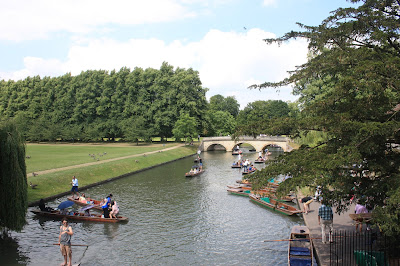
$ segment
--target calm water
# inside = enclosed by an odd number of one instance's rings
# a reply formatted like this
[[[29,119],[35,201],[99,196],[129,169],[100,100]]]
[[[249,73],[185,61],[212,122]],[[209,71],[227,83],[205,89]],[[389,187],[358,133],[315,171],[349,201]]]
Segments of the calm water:
[[[253,203],[248,198],[227,194],[226,186],[241,178],[241,170],[229,168],[235,157],[228,152],[207,152],[202,154],[206,172],[200,176],[186,179],[184,175],[193,164],[193,157],[188,158],[85,191],[86,196],[100,199],[111,193],[120,206],[121,215],[129,217],[130,221],[126,224],[80,223],[70,222],[74,231],[73,244],[86,244],[90,247],[73,247],[73,262],[83,265],[263,265],[287,265],[287,242],[263,242],[263,240],[287,238],[292,226],[304,222],[298,217],[289,217],[278,214]],[[21,264],[34,265],[59,265],[63,261],[58,247],[51,244],[57,244],[60,222],[36,217],[29,211],[28,223],[22,232],[11,235],[18,240],[7,248],[11,250],[18,249],[18,253],[1,249],[2,260],[12,265],[17,261]],[[65,197],[47,204],[55,208]],[[258,153],[246,153],[245,156],[254,160]],[[85,177],[77,177],[81,180]]]

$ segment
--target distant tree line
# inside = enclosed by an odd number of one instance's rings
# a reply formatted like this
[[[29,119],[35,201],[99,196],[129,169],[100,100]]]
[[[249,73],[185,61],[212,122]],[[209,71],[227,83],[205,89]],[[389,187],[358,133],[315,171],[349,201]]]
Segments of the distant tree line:
[[[198,72],[192,69],[175,68],[164,61],[160,69],[122,68],[118,71],[89,70],[72,77],[70,73],[57,77],[30,77],[17,81],[0,81],[0,120],[13,120],[27,141],[99,141],[104,139],[115,140],[116,138],[134,142],[140,140],[149,141],[154,137],[160,137],[161,140],[172,137],[190,139],[199,136],[233,135],[238,125],[244,126],[251,122],[288,115],[289,109],[287,103],[280,101],[258,101],[249,105],[240,111],[240,106],[234,96],[213,95],[207,102],[206,95],[208,89],[203,87]]]
[[[24,133],[26,139],[30,141],[53,141],[58,139],[67,140],[96,141],[105,138],[113,139],[120,138],[130,141],[158,136],[162,138],[171,137],[174,124],[183,112],[196,119],[196,132],[202,132],[207,103],[205,96],[207,89],[203,88],[197,71],[190,69],[174,68],[164,62],[159,70],[150,68],[144,69],[136,68],[132,71],[128,68],[122,68],[118,71],[90,70],[83,72],[76,76],[68,74],[58,77],[31,77],[18,81],[0,81],[0,114],[2,119],[13,118],[17,124],[20,131]]]

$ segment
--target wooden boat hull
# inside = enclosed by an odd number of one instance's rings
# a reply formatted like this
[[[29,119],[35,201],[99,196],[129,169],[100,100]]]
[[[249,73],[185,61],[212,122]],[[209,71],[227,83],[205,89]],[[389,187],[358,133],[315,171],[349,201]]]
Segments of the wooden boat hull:
[[[255,160],[254,163],[259,163],[257,164],[265,163],[265,160]]]
[[[310,266],[313,265],[313,250],[312,241],[309,230],[306,226],[294,226],[291,231],[289,239],[288,250],[288,265]]]
[[[256,170],[257,169],[249,171],[244,171],[243,170],[242,175],[246,175],[254,173]]]
[[[249,196],[251,192],[250,190],[235,188],[234,188],[227,189],[228,192],[235,195],[243,196],[247,197]]]
[[[126,217],[119,216],[115,219],[116,218],[102,218],[101,215],[97,215],[85,216],[81,213],[77,215],[69,215],[61,214],[59,211],[45,212],[38,210],[32,210],[31,212],[37,215],[50,218],[59,220],[60,219],[66,218],[69,220],[80,221],[97,222],[114,223],[123,222],[127,222],[130,220]]]
[[[194,174],[193,173],[189,173],[189,172],[185,174],[185,177],[192,177],[200,175],[206,171],[204,170],[202,170]]]
[[[86,198],[86,203],[79,200],[75,199],[72,198],[72,197],[68,197],[66,198],[70,201],[72,201],[76,204],[81,206],[96,205],[92,208],[94,209],[102,211],[102,207],[100,205],[101,201],[92,199],[93,198]],[[87,203],[88,202],[94,202],[92,203]]]
[[[249,195],[251,201],[252,201],[267,208],[272,210],[289,216],[295,214],[302,213],[302,211],[292,206],[276,200],[268,198],[265,198],[259,197],[253,194]]]

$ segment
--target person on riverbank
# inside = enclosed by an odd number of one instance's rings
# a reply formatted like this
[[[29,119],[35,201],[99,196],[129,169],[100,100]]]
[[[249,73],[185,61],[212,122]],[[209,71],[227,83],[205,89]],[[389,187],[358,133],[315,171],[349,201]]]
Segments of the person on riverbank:
[[[68,224],[68,220],[65,218],[62,219],[62,224],[60,227],[60,231],[58,243],[60,246],[61,254],[63,255],[64,259],[64,264],[61,265],[63,266],[71,266],[72,264],[72,257],[71,242],[71,238],[73,234],[72,228]],[[68,259],[69,257],[69,261],[68,263]]]
[[[326,236],[327,230],[328,228],[329,238],[329,242],[333,242],[332,238],[333,224],[333,212],[331,207],[326,205],[328,203],[323,199],[321,202],[322,205],[319,207],[318,214],[318,223],[321,227],[322,239],[322,243],[324,244],[328,243],[326,241]],[[322,218],[322,222],[321,224],[321,220]]]
[[[305,214],[309,214],[308,213],[310,209],[309,205],[310,205],[312,201],[313,203],[313,198],[310,196],[305,196],[307,197],[303,197],[301,200],[301,203],[303,203],[304,211]]]
[[[368,213],[368,209],[363,204],[362,206],[358,200],[357,203],[355,207],[355,214]],[[357,233],[358,228],[359,226],[359,230],[360,234],[362,232],[363,222],[363,218],[361,218],[356,220],[355,229]]]
[[[77,196],[76,200],[77,199],[79,199],[78,186],[79,186],[78,184],[78,180],[74,175],[71,182],[72,186],[71,190],[72,196],[72,198],[75,199],[74,195],[76,194]]]

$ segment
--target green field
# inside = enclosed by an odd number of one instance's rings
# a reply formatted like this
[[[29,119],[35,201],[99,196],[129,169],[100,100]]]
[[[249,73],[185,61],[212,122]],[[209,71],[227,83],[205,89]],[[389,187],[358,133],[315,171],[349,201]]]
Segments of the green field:
[[[167,144],[139,145],[133,144],[125,144],[125,146],[119,146],[111,144],[93,144],[89,145],[75,144],[27,144],[26,149],[26,155],[31,158],[26,159],[27,173],[29,173],[68,166],[87,163],[99,160],[103,160],[150,152],[178,145],[175,143],[169,143]],[[90,157],[89,154],[95,155]]]
[[[43,198],[50,197],[70,190],[72,176],[74,175],[78,178],[80,187],[88,185],[142,169],[191,155],[196,153],[198,146],[185,146],[174,149],[155,153],[144,156],[129,158],[96,165],[88,166],[35,176],[28,175],[28,183],[38,184],[35,190],[28,186],[28,201],[33,202]],[[125,156],[135,154],[144,153],[165,148],[169,145],[178,145],[176,144],[158,145],[123,147],[103,147],[72,146],[58,144],[52,145],[28,145],[27,150],[31,151],[27,155],[32,154],[30,159],[26,159],[27,163],[27,168],[37,172],[40,169],[48,169],[85,163],[86,157],[91,158],[88,154],[94,153],[95,147],[97,152],[103,151],[107,151],[107,159]],[[53,166],[51,162],[53,162],[58,166]],[[36,154],[36,162],[33,160]],[[73,157],[80,157],[80,160]],[[42,164],[47,166],[42,168]],[[92,162],[92,159],[86,162]],[[30,164],[34,161],[34,165]]]

